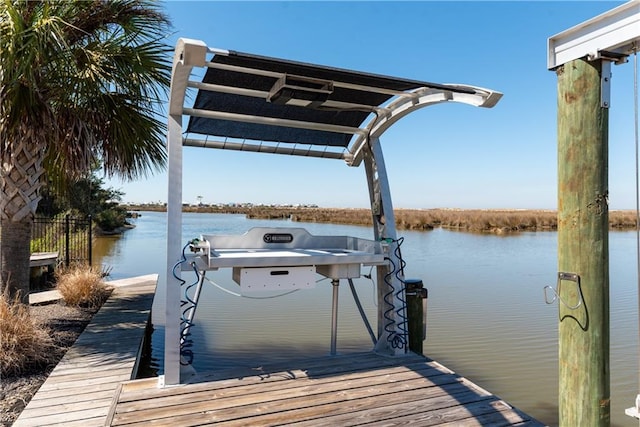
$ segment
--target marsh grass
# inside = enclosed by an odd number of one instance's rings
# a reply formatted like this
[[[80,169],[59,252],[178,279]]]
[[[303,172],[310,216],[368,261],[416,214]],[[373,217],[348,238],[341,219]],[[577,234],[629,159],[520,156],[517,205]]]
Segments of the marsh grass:
[[[479,233],[515,233],[527,231],[557,231],[557,210],[475,209],[394,209],[396,228],[400,230],[430,230],[436,228]],[[208,206],[190,207],[183,207],[183,212],[220,213],[245,214],[247,218],[264,219],[290,219],[295,222],[317,222],[369,226],[373,225],[370,209],[354,208],[281,207],[273,206]],[[609,213],[609,227],[613,230],[630,230],[636,228],[636,212],[632,210],[613,210]],[[167,207],[159,205],[146,205],[142,206],[130,205],[127,209],[138,210],[165,211]]]
[[[62,270],[56,274],[57,282],[57,289],[62,296],[65,303],[70,306],[89,307],[95,307],[101,304],[105,299],[106,295],[110,293],[111,289],[103,281],[103,272],[86,266],[73,266]]]
[[[615,229],[624,230],[635,229],[637,222],[637,215],[635,211],[627,210],[623,211],[609,211],[609,220],[610,228]]]
[[[397,230],[430,230],[438,227],[451,230],[479,233],[494,233],[498,234],[523,232],[528,231],[556,231],[558,226],[557,211],[553,210],[486,210],[474,209],[470,210],[460,209],[398,209],[394,211]],[[369,209],[313,208],[279,208],[253,207],[246,212],[248,218],[289,218],[293,221],[304,222],[321,222],[371,226],[373,221]],[[609,225],[611,230],[630,230],[636,227],[636,211],[624,210],[609,211]]]
[[[439,227],[452,230],[474,232],[507,233],[527,231],[545,231],[557,229],[557,212],[548,210],[470,210],[448,209],[398,209],[394,211],[397,230],[431,230]],[[246,215],[251,218],[276,218],[289,217],[292,221],[305,222],[318,222],[337,223],[368,226],[372,226],[372,217],[370,211],[366,209],[335,209],[315,208],[295,209],[273,208],[253,208]]]
[[[21,303],[18,296],[12,299],[5,291],[0,297],[0,376],[4,377],[16,375],[54,363],[56,355],[54,341],[48,329],[31,318],[28,306]]]

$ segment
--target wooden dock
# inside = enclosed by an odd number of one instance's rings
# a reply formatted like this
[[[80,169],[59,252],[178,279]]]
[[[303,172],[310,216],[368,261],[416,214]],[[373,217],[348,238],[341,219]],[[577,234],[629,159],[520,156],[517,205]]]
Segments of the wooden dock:
[[[436,362],[417,355],[389,359],[369,352],[351,355],[332,356],[259,368],[222,371],[190,384],[159,388],[156,378],[124,382],[116,394],[106,425],[119,426],[189,426],[218,424],[226,426],[261,426],[284,425],[307,426],[349,426],[356,425],[379,426],[409,425],[432,426],[539,426],[544,425],[499,398]]]
[[[112,295],[36,394],[15,423],[15,427],[44,426],[188,426],[218,424],[226,426],[260,426],[283,425],[310,426],[348,426],[353,425],[386,426],[410,424],[424,426],[543,426],[541,423],[487,391],[432,360],[414,354],[393,358],[380,356],[371,352],[291,361],[254,368],[227,369],[193,378],[184,385],[160,387],[158,378],[134,380],[141,343],[149,315],[157,280],[157,274],[110,283],[117,286]]]
[[[134,378],[140,349],[151,308],[157,281],[157,274],[129,279],[109,282],[115,288],[109,299],[95,316],[73,346],[69,350],[14,423],[14,427],[41,426],[103,426],[114,394],[120,383]]]
[[[30,255],[30,268],[37,267],[48,266],[52,266],[52,267],[56,265],[58,261],[58,257],[59,253],[57,252],[37,252]]]

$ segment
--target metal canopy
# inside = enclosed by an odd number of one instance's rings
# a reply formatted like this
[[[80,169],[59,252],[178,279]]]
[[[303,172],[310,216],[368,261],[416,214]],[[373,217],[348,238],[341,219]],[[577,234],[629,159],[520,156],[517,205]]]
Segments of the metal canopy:
[[[490,108],[503,96],[497,92],[473,86],[434,83],[386,76],[207,47],[195,41],[180,39],[176,51],[183,50],[182,66],[198,65],[207,67],[202,82],[186,80],[172,88],[172,92],[189,88],[198,90],[192,107],[181,106],[181,113],[190,117],[183,145],[341,159],[355,167],[361,162],[360,148],[370,136],[378,136],[399,118],[416,109],[436,103],[452,101]],[[209,60],[204,57],[213,54]]]
[[[340,159],[352,167],[363,163],[367,178],[373,223],[374,243],[384,242],[384,263],[376,266],[378,310],[378,334],[375,351],[391,355],[403,355],[407,347],[396,339],[404,333],[403,272],[395,267],[402,265],[389,186],[379,137],[391,126],[406,115],[423,107],[446,102],[457,102],[490,109],[500,100],[502,93],[478,87],[454,84],[439,84],[372,74],[253,55],[208,47],[204,42],[180,38],[174,54],[169,103],[168,131],[167,260],[165,296],[165,319],[164,384],[180,384],[181,286],[184,282],[173,268],[184,259],[180,249],[185,244],[182,240],[182,192],[183,146],[187,146]],[[202,81],[189,80],[194,67],[206,67]],[[186,106],[187,91],[196,89],[197,93],[193,106]],[[186,137],[183,132],[183,118],[189,116]]]
[[[449,87],[432,83],[407,80],[308,64],[229,51],[229,56],[216,55],[210,63],[203,80],[205,84],[242,89],[244,93],[229,93],[199,90],[194,105],[195,109],[282,120],[282,119],[327,125],[318,129],[292,127],[284,124],[256,123],[236,121],[221,118],[191,117],[187,131],[208,135],[288,143],[303,143],[324,146],[347,147],[352,137],[349,133],[332,131],[330,126],[340,126],[358,128],[368,116],[395,95],[422,87],[466,93],[475,93],[471,89]],[[271,90],[284,76],[293,78],[293,82],[322,81],[331,82],[333,88],[319,104],[311,107],[281,103],[269,102],[268,97]],[[244,94],[248,90],[255,91],[256,97]]]

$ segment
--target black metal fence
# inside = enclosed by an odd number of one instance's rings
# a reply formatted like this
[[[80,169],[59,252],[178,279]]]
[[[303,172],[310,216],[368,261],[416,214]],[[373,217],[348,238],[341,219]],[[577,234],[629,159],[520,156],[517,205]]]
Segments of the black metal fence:
[[[67,215],[63,218],[56,218],[38,217],[34,218],[32,229],[31,248],[31,253],[40,252],[58,252],[58,262],[68,267],[70,264],[86,264],[91,265],[92,261],[92,225],[91,216],[83,218]]]

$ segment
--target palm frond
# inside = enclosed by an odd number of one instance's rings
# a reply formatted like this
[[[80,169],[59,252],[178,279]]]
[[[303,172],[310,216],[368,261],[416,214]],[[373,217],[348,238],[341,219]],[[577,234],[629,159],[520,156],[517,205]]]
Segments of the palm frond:
[[[26,122],[38,134],[46,164],[55,174],[64,171],[71,176],[82,176],[97,160],[102,161],[107,173],[132,179],[162,168],[166,159],[164,148],[164,123],[157,118],[165,101],[170,79],[170,50],[164,41],[170,25],[156,2],[141,0],[113,0],[23,1],[3,0],[0,4],[0,26],[3,48],[0,52],[0,160],[10,160],[13,141],[21,137],[20,132]]]

